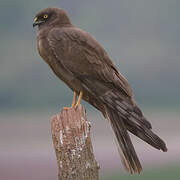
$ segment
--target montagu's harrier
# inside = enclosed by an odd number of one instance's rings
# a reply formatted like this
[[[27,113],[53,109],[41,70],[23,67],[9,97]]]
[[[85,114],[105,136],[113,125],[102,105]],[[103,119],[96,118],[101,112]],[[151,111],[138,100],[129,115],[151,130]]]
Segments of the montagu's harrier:
[[[80,104],[81,99],[83,99],[96,108],[109,120],[113,129],[118,142],[120,155],[125,168],[131,173],[141,173],[142,168],[130,138],[128,131],[134,134],[155,148],[163,151],[167,151],[165,143],[155,134],[151,130],[152,128],[150,122],[148,122],[135,102],[132,91],[126,79],[121,74],[101,45],[89,34],[73,25],[72,24],[67,14],[64,10],[56,8],[48,8],[39,12],[36,16],[34,20],[33,26],[38,26],[37,42],[39,54],[51,68],[55,74],[71,88],[74,93],[74,99],[73,97],[72,108]],[[77,95],[80,95],[77,101],[76,103]]]

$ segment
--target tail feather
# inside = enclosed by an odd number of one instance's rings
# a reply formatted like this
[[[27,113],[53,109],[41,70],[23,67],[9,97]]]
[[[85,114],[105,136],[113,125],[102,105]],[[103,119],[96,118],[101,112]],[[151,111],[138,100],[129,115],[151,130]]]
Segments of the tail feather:
[[[142,167],[135,151],[129,135],[124,124],[123,119],[119,116],[117,112],[112,110],[113,109],[107,109],[106,112],[107,118],[108,118],[110,122],[116,137],[119,147],[119,152],[123,163],[127,171],[131,173],[131,174],[135,173],[139,173],[142,171]]]
[[[112,92],[107,92],[110,93],[102,97],[103,101],[110,107],[114,109],[114,111],[118,111],[120,117],[121,116],[122,117],[125,125],[129,131],[157,149],[161,150],[165,152],[167,151],[167,149],[166,145],[162,139],[161,139],[155,134],[151,131],[152,127],[149,121],[147,121],[140,109],[136,104],[134,101],[132,104],[132,100],[128,99],[124,99],[118,92],[110,91]]]
[[[166,145],[162,139],[160,138],[149,129],[144,126],[139,126],[134,123],[135,124],[133,124],[126,120],[127,121],[124,121],[125,124],[127,128],[130,132],[138,137],[149,144],[155,148],[159,150],[161,150],[165,152],[167,151],[167,149]]]
[[[138,158],[133,146],[127,130],[129,131],[143,140],[155,148],[163,151],[166,152],[167,150],[166,143],[165,145],[164,141],[151,131],[152,127],[149,121],[146,120],[138,106],[135,103],[133,99],[123,97],[119,92],[115,91],[110,91],[100,97],[103,103],[106,104],[105,110],[106,112],[106,118],[108,118],[114,131],[116,137],[119,145],[119,150],[122,160],[123,163],[127,170],[131,173],[140,173],[142,169],[141,165]]]
[[[140,109],[135,103],[133,104],[131,100],[127,99],[124,99],[124,98],[120,96],[119,92],[116,92],[112,91],[105,94],[105,95],[101,97],[101,100],[107,104],[108,102],[108,106],[116,111],[120,111],[119,112],[124,119],[127,119],[133,123],[135,123],[141,126],[145,126],[149,129],[151,129],[152,128],[151,123],[147,120],[146,119],[143,115],[143,114]]]

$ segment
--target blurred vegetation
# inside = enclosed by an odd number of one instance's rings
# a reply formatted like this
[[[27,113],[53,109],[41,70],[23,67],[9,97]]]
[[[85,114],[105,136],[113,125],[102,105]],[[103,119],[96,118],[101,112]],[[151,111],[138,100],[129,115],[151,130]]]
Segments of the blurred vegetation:
[[[29,1],[17,0],[13,1],[7,0],[5,1],[0,1],[0,14],[1,18],[0,35],[1,42],[0,45],[0,111],[25,108],[30,109],[40,107],[44,108],[46,107],[59,106],[69,103],[72,96],[71,92],[63,83],[59,81],[39,56],[36,47],[36,30],[32,28],[32,22],[36,13],[43,8],[50,6],[54,6],[66,9],[74,24],[84,29],[92,34],[101,43],[115,63],[119,66],[121,71],[128,79],[135,93],[135,96],[139,104],[145,104],[149,105],[179,107],[180,98],[179,93],[180,85],[179,81],[180,73],[179,69],[180,65],[179,57],[180,39],[178,35],[180,28],[178,21],[179,17],[178,4],[177,0],[154,0],[150,1],[146,0],[132,0],[110,1],[106,0],[94,1],[86,1],[78,0],[74,1],[60,0],[35,0]]]
[[[180,179],[180,171],[179,173],[180,166],[175,166],[177,167],[170,167],[162,169],[159,168],[155,170],[146,171],[144,172],[140,175],[130,175],[126,174],[126,176],[123,172],[123,175],[109,175],[106,177],[102,178],[102,180],[133,180],[168,180],[173,179],[171,180],[176,180]]]

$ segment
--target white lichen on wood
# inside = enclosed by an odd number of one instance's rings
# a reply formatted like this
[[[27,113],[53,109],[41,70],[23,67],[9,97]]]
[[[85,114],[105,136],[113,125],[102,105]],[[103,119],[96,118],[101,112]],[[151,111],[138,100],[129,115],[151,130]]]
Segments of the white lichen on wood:
[[[63,132],[64,131],[60,130],[60,142],[62,146],[63,144]]]
[[[90,137],[90,124],[87,120],[84,108],[80,104],[77,108],[73,108],[68,110],[63,110],[60,115],[55,116],[52,118],[51,125],[52,134],[54,146],[56,153],[58,165],[58,172],[59,180],[98,180],[98,171],[99,167],[94,157],[92,145]]]

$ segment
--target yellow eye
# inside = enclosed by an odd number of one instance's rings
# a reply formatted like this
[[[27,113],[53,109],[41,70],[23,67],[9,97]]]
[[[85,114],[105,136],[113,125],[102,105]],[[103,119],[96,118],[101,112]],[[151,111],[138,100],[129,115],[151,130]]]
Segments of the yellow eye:
[[[45,16],[44,14],[44,19],[47,19],[48,17],[47,13]]]

